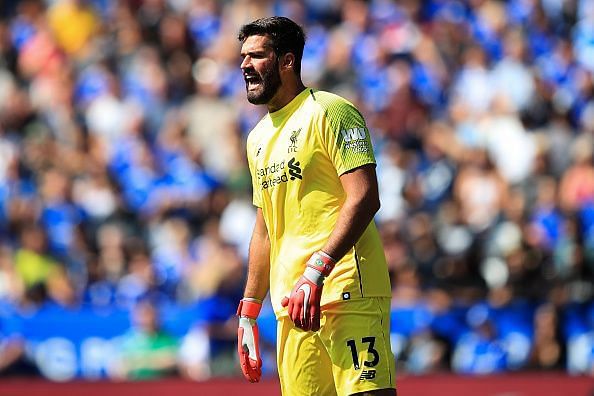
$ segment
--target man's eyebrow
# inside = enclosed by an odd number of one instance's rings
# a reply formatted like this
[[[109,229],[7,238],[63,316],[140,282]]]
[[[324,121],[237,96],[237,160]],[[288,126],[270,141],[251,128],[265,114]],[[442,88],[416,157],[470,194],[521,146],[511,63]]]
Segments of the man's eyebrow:
[[[266,49],[256,49],[258,50],[253,50],[241,51],[240,55],[242,56],[251,55],[262,55],[266,53]]]

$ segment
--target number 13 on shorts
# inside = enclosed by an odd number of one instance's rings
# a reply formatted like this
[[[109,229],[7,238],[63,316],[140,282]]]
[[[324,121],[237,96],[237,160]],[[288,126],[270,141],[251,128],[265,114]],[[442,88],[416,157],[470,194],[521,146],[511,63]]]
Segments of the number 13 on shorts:
[[[326,325],[334,330],[331,337],[330,350],[331,360],[335,363],[334,378],[339,395],[344,394],[350,394],[377,389],[391,388],[395,387],[394,371],[395,367],[395,360],[391,350],[389,328],[389,299],[377,298],[368,298],[346,303],[341,307],[342,315],[328,315]],[[339,390],[344,387],[343,392]]]
[[[390,298],[365,298],[336,304],[322,312],[322,328],[317,332],[309,332],[295,328],[293,322],[287,317],[280,319],[278,329],[278,351],[277,360],[283,395],[292,396],[331,395],[344,396],[362,392],[395,387],[394,373],[395,361],[390,347],[389,320]]]
[[[363,366],[371,368],[377,366],[380,360],[380,355],[374,347],[376,337],[370,336],[368,337],[364,337],[360,340],[362,344],[367,344],[367,353],[371,355],[371,360],[363,360]],[[356,370],[360,370],[359,355],[357,348],[357,344],[354,339],[349,339],[346,343],[350,350],[353,361],[353,365]],[[375,372],[375,369],[369,372]]]

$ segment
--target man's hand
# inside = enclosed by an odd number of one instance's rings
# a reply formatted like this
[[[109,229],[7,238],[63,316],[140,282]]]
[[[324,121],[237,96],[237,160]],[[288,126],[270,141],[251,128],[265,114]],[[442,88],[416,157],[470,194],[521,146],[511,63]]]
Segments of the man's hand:
[[[288,298],[284,297],[281,303],[283,307],[288,307],[288,314],[297,327],[307,331],[317,331],[320,327],[320,303],[323,287],[324,280],[331,272],[335,264],[335,260],[325,253],[320,251],[313,254],[308,261],[304,272],[297,282]]]
[[[237,312],[239,317],[238,338],[238,353],[241,367],[244,377],[249,381],[253,383],[259,381],[261,377],[261,371],[262,363],[259,348],[259,339],[258,328],[256,320],[262,306],[261,302],[256,299],[250,298],[243,298],[240,302]]]

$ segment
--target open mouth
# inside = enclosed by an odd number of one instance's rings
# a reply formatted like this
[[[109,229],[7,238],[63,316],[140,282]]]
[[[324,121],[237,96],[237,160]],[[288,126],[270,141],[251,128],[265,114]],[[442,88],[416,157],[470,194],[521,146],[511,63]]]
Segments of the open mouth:
[[[258,75],[254,74],[245,74],[244,77],[247,89],[250,90],[257,88],[261,84],[261,80]]]

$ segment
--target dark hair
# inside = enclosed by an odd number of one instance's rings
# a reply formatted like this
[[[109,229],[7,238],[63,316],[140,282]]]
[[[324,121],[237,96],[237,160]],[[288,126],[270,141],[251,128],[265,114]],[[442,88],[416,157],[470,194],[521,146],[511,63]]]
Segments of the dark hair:
[[[306,38],[303,29],[296,23],[289,18],[277,16],[258,19],[242,26],[237,37],[242,44],[248,37],[256,35],[262,35],[270,38],[272,47],[278,58],[287,53],[293,53],[295,57],[295,62],[294,69],[297,75],[300,75],[301,67],[301,62]]]

